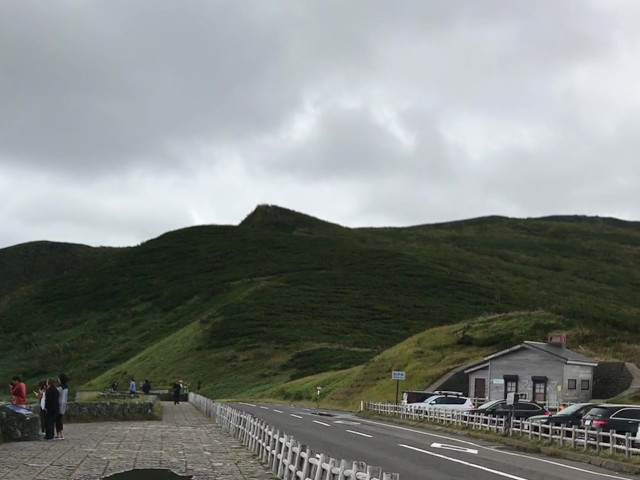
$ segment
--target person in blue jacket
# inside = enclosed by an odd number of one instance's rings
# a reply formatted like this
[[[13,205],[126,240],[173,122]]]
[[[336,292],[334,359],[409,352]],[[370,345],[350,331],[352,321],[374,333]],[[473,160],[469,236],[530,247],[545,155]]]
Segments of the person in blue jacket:
[[[129,393],[133,395],[135,395],[136,391],[136,383],[134,378],[132,377],[130,382],[129,389]]]

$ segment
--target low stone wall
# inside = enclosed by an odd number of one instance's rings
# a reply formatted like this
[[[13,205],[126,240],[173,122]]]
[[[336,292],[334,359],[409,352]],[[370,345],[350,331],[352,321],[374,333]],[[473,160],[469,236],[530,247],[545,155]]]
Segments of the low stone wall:
[[[28,409],[9,404],[0,404],[0,441],[14,441],[37,440],[40,438],[40,421],[39,414]]]
[[[157,420],[161,418],[161,413],[156,406],[156,397],[149,397],[146,401],[132,401],[68,402],[67,411],[64,418],[64,423],[74,423],[98,421],[147,420]],[[40,440],[40,420],[39,415],[40,407],[36,404],[27,405],[25,409],[14,405],[0,403],[0,441]]]
[[[148,401],[130,401],[116,402],[110,401],[88,402],[70,402],[67,406],[67,411],[65,415],[65,421],[70,422],[97,421],[152,419],[156,419],[155,399]]]
[[[592,397],[596,399],[605,399],[614,397],[626,390],[630,385],[634,378],[627,368],[624,362],[598,362],[598,366],[594,370],[594,375]]]
[[[156,397],[147,397],[146,401],[121,401],[69,402],[67,405],[67,410],[65,414],[64,421],[69,423],[78,422],[101,421],[136,420],[153,420],[157,419],[161,412],[157,412],[156,403]],[[36,413],[39,412],[39,405],[27,405],[26,408]]]
[[[75,401],[81,402],[89,399],[94,400],[98,398],[106,400],[113,399],[123,399],[140,398],[146,400],[150,398],[156,398],[161,401],[173,401],[173,392],[169,389],[152,389],[149,395],[139,393],[132,395],[125,391],[119,390],[120,391],[104,390],[99,391],[97,390],[77,390],[75,396]],[[180,398],[180,402],[188,402],[188,393],[181,393]]]

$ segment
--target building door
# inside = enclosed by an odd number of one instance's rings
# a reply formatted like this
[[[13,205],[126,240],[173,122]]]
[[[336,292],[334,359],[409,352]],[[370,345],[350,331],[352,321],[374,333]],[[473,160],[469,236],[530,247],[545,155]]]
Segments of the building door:
[[[486,397],[486,379],[484,378],[475,378],[474,385],[474,399],[485,399]]]
[[[546,402],[546,382],[540,381],[533,381],[533,402]]]
[[[518,393],[518,375],[503,375],[504,383],[504,394],[503,398],[506,399],[508,393]]]

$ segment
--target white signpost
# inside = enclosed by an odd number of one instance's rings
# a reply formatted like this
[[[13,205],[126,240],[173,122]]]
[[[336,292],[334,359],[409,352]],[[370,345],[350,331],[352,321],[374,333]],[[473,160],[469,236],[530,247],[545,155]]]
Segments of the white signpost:
[[[406,376],[404,371],[400,371],[394,370],[392,372],[392,380],[396,380],[396,405],[398,405],[399,384],[400,379],[401,380],[405,380]]]

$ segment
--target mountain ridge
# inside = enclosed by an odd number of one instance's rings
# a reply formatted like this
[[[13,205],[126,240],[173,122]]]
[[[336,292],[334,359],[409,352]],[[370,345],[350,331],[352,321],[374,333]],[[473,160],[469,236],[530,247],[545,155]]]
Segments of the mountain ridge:
[[[106,371],[121,383],[129,376],[161,375],[151,379],[156,383],[170,382],[173,377],[203,376],[208,393],[217,397],[274,394],[277,385],[301,385],[318,375],[332,376],[345,369],[362,368],[409,337],[438,328],[462,324],[487,315],[508,315],[513,312],[547,312],[557,325],[577,330],[573,338],[592,349],[606,330],[612,351],[600,354],[632,361],[640,360],[632,343],[639,342],[640,284],[640,232],[623,222],[599,221],[577,217],[550,219],[513,219],[495,216],[450,223],[407,227],[347,228],[279,207],[260,206],[238,225],[201,225],[171,231],[132,247],[116,248],[50,244],[37,242],[0,250],[0,272],[29,272],[3,279],[6,293],[0,294],[0,375],[20,374],[31,381],[66,369],[80,383],[100,389]],[[528,314],[517,317],[541,337],[547,321]],[[509,333],[488,331],[489,345],[501,345],[515,338]],[[131,360],[155,346],[153,360]],[[222,381],[227,366],[235,370],[233,379]],[[174,350],[194,360],[174,357]],[[39,264],[51,266],[38,271]]]

